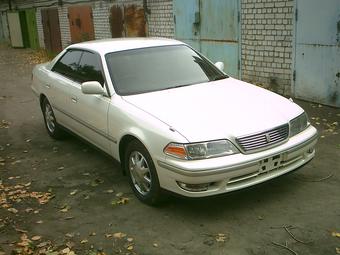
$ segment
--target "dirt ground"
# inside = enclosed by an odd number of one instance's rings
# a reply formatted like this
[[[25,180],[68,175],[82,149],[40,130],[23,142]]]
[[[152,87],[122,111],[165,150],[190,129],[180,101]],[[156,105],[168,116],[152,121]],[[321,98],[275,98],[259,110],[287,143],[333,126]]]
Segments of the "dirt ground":
[[[133,195],[128,185],[127,177],[123,176],[117,163],[73,136],[63,141],[55,141],[50,138],[45,130],[39,105],[30,88],[32,63],[36,61],[29,50],[11,49],[1,47],[0,52],[0,236],[0,254],[70,254],[173,254],[258,254],[340,254],[340,137],[339,133],[340,110],[307,102],[297,101],[308,113],[312,122],[320,132],[320,138],[315,159],[309,164],[291,174],[249,189],[212,198],[190,200],[171,196],[161,207],[149,207],[139,202]]]

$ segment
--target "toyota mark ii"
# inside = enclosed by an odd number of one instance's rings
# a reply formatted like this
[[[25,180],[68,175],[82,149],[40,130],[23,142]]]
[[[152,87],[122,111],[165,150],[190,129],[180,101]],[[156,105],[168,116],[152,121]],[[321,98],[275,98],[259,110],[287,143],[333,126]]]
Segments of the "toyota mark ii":
[[[219,194],[244,188],[269,180],[295,170],[310,161],[315,155],[315,145],[317,141],[317,131],[309,122],[305,111],[291,100],[259,87],[230,77],[223,70],[223,63],[218,62],[214,64],[201,54],[182,42],[168,39],[150,38],[138,39],[116,39],[93,41],[70,45],[50,62],[38,65],[33,69],[32,89],[39,99],[48,134],[55,139],[61,138],[65,129],[69,130],[107,153],[120,162],[123,170],[128,176],[131,187],[137,197],[144,203],[155,204],[162,198],[162,191],[166,190],[188,197],[201,197]]]

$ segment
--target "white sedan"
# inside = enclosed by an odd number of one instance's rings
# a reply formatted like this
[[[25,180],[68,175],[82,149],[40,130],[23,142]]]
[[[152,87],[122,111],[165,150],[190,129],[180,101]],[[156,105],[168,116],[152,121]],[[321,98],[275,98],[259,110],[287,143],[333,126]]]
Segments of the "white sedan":
[[[32,89],[39,99],[47,130],[50,136],[57,139],[62,137],[64,130],[71,131],[104,151],[120,162],[123,170],[128,175],[130,184],[136,196],[144,203],[154,204],[160,201],[164,190],[190,197],[202,197],[224,193],[240,189],[266,181],[295,170],[310,161],[315,155],[315,145],[317,141],[317,131],[309,122],[305,111],[292,101],[266,90],[231,77],[223,72],[223,63],[219,62],[214,65],[198,52],[182,42],[176,40],[144,38],[145,39],[114,39],[86,42],[69,46],[50,62],[36,66],[33,71]]]

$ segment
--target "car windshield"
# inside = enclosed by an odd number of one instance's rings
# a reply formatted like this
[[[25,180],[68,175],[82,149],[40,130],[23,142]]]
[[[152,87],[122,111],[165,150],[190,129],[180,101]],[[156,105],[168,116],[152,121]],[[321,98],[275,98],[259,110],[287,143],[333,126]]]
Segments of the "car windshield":
[[[130,95],[169,89],[222,79],[229,77],[227,76],[206,59],[187,46],[183,45],[177,45],[175,46],[164,46],[158,47],[137,49],[111,53],[106,54],[106,59],[112,81],[113,80],[116,91],[119,95]]]

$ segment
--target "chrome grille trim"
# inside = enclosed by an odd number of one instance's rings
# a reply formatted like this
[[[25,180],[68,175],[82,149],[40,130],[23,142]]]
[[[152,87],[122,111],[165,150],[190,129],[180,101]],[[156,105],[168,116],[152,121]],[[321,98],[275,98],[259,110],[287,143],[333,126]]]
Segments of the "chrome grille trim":
[[[241,137],[236,138],[236,141],[240,147],[244,152],[249,152],[266,148],[274,145],[284,141],[288,138],[289,134],[289,124],[285,124],[280,126],[273,129],[267,131]],[[267,137],[271,139],[268,142]]]

